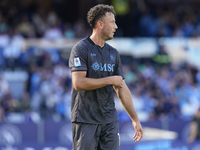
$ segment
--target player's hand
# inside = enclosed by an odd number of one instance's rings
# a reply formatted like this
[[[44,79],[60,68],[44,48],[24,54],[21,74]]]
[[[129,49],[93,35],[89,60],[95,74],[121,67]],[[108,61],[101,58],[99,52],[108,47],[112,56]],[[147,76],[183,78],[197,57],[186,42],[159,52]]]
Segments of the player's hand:
[[[135,135],[134,133],[133,140],[136,142],[138,142],[142,139],[143,135],[143,130],[141,125],[139,121],[138,122],[134,122],[133,120],[132,124],[135,130]]]
[[[112,76],[112,85],[118,87],[122,87],[124,82],[122,77],[120,76]]]

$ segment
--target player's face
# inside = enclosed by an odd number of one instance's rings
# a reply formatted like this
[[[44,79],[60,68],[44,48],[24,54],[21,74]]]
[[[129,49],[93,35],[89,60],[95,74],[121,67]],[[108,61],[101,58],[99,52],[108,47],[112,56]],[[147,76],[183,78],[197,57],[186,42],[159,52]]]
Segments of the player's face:
[[[112,39],[117,28],[118,28],[115,22],[115,17],[113,13],[107,12],[105,18],[104,16],[102,20],[103,24],[102,35],[106,42],[107,39],[108,40]]]

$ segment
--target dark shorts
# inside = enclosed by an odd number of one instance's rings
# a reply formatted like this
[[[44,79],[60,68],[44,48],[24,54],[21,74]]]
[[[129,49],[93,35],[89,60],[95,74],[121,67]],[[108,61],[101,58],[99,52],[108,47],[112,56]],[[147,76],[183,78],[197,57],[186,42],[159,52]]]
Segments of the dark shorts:
[[[106,124],[95,124],[77,123],[72,123],[72,128],[73,146],[73,150],[119,150],[119,128],[118,121],[114,122]]]

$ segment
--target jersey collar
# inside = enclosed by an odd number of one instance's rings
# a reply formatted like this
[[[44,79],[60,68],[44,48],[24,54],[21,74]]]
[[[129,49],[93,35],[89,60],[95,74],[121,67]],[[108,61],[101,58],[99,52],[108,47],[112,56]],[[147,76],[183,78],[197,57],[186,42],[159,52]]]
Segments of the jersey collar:
[[[94,46],[96,46],[102,50],[104,50],[106,46],[106,42],[103,47],[99,47],[101,46],[95,44],[88,35],[87,40]]]

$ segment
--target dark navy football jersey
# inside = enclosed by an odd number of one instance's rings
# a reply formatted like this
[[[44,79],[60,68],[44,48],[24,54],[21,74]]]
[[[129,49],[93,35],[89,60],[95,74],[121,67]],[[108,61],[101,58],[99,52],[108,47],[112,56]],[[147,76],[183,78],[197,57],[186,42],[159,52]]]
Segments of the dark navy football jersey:
[[[88,37],[82,40],[72,48],[69,60],[69,67],[71,68],[71,72],[76,71],[86,71],[86,77],[91,78],[96,78],[94,79],[100,78],[117,75],[123,76],[122,66],[119,53],[116,49],[109,45],[110,44],[105,43],[104,47],[102,48],[97,45]],[[108,123],[119,120],[117,118],[117,112],[115,108],[113,92],[113,86],[109,85],[98,89],[93,90],[81,91],[76,91],[73,86],[72,88],[71,111],[71,122],[80,122],[97,124]]]

